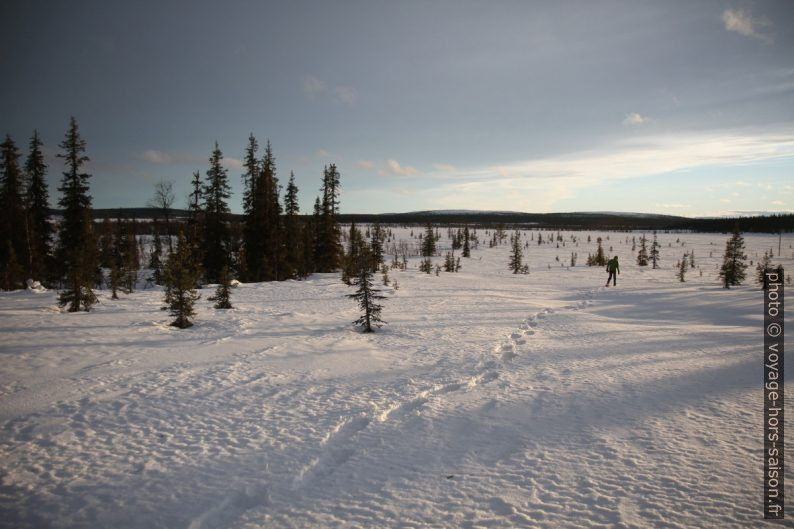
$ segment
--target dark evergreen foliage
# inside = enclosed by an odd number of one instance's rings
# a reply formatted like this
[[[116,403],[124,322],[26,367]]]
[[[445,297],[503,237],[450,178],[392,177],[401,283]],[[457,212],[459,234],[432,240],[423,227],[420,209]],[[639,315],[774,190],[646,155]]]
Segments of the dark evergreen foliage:
[[[522,264],[523,253],[521,243],[520,233],[517,230],[511,238],[511,252],[508,265],[513,274],[521,273],[523,269],[523,262]]]
[[[657,240],[657,234],[654,229],[653,236],[653,240],[650,251],[650,255],[649,255],[652,266],[653,269],[657,269],[659,260],[659,251],[660,245]]]
[[[286,191],[284,201],[284,207],[285,211],[283,227],[283,236],[285,251],[285,255],[283,269],[285,278],[296,278],[305,277],[303,270],[302,262],[304,258],[304,250],[303,246],[304,242],[299,216],[298,189],[295,183],[294,173],[291,172]]]
[[[26,215],[23,196],[23,175],[19,165],[19,151],[10,136],[6,136],[5,140],[0,147],[0,162],[2,166],[0,174],[0,278],[4,291],[25,288],[25,269],[30,267],[29,258]]]
[[[427,257],[433,257],[436,253],[436,239],[432,223],[427,223],[425,233],[422,240],[422,249],[421,247],[422,256]]]
[[[685,253],[682,258],[678,265],[678,270],[676,275],[680,282],[685,282],[685,277],[688,266],[688,255]]]
[[[206,181],[202,188],[204,227],[203,240],[204,260],[203,258],[205,281],[212,283],[217,283],[222,269],[230,264],[230,237],[226,217],[229,212],[227,201],[230,196],[230,187],[228,183],[227,171],[222,164],[223,155],[217,142],[209,159],[210,167],[206,173]]]
[[[339,268],[343,254],[341,244],[339,240],[340,232],[338,221],[338,198],[340,189],[340,175],[334,163],[324,168],[323,184],[321,189],[322,195],[322,200],[319,204],[319,214],[315,224],[315,253],[314,257],[316,272],[333,272]]]
[[[159,225],[157,219],[154,219],[153,226],[153,248],[151,252],[148,267],[151,271],[151,281],[157,285],[161,285],[163,281],[163,253],[162,240],[159,231]]]
[[[463,241],[462,256],[465,258],[471,258],[470,251],[470,235],[469,231],[468,226],[465,226],[463,234]]]
[[[207,299],[210,301],[214,301],[214,309],[229,309],[233,308],[230,301],[231,285],[232,277],[228,266],[225,266],[222,270],[214,296]]]
[[[183,329],[193,325],[190,319],[195,315],[194,304],[200,297],[195,287],[200,275],[200,270],[193,259],[193,252],[190,244],[180,231],[176,249],[169,257],[164,273],[165,293],[165,305],[162,310],[169,310],[170,315],[176,318],[170,325]]]
[[[379,327],[385,323],[381,318],[381,314],[382,306],[376,302],[386,298],[379,294],[380,290],[374,288],[372,280],[373,275],[370,268],[367,263],[368,259],[362,259],[361,264],[356,277],[352,283],[359,288],[356,292],[347,296],[358,301],[359,306],[363,313],[360,318],[354,321],[354,325],[358,325],[362,327],[364,332],[373,332],[372,325]]]
[[[647,240],[644,233],[640,239],[640,249],[637,256],[637,262],[636,260],[638,266],[648,266],[648,261]]]
[[[65,152],[57,156],[64,159],[66,166],[59,190],[62,194],[59,204],[63,209],[63,215],[56,254],[61,267],[65,290],[60,293],[60,306],[67,306],[70,312],[89,310],[96,300],[93,290],[98,268],[96,247],[91,212],[91,197],[89,193],[89,184],[90,174],[83,172],[83,166],[89,159],[85,154],[86,143],[80,136],[76,120],[72,116],[65,140],[59,145]]]
[[[47,167],[42,150],[43,144],[39,137],[38,133],[35,129],[29,145],[29,153],[24,167],[27,174],[27,186],[25,199],[27,211],[27,225],[29,253],[29,276],[46,284],[52,279],[52,237],[53,229],[50,222],[49,205],[49,193],[46,178]]]
[[[732,286],[740,285],[745,280],[747,264],[745,263],[746,257],[744,253],[744,242],[737,224],[731,237],[727,242],[722,265],[720,269],[719,275],[725,288]]]

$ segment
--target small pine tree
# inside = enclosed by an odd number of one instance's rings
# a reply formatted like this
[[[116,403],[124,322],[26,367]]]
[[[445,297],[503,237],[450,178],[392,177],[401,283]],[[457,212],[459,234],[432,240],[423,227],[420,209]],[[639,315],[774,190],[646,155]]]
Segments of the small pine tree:
[[[148,266],[152,271],[151,280],[155,285],[162,285],[163,275],[162,253],[163,251],[161,238],[159,232],[156,218],[154,224],[153,245],[153,249],[150,255]]]
[[[648,261],[647,240],[644,233],[640,239],[640,249],[637,255],[637,266],[648,266]]]
[[[388,270],[389,270],[388,266],[384,264],[382,267],[382,272],[383,276],[382,278],[384,287],[385,286],[389,286],[390,282],[390,279],[388,274]]]
[[[373,273],[377,271],[380,268],[384,261],[383,243],[384,233],[379,224],[375,224],[371,231],[370,253],[371,255],[371,265]]]
[[[208,298],[209,301],[215,301],[214,308],[217,309],[229,309],[233,308],[230,301],[231,282],[232,280],[229,268],[228,266],[224,266],[221,271],[219,278],[219,283],[214,296]]]
[[[730,286],[740,285],[745,280],[747,264],[745,262],[747,257],[744,252],[744,242],[737,224],[731,238],[727,241],[725,253],[723,259],[723,263],[720,269],[719,276],[721,278],[724,288],[730,288]]]
[[[685,282],[685,276],[688,265],[688,257],[686,253],[685,253],[681,260],[678,264],[678,268],[677,277],[680,282]]]
[[[447,252],[444,263],[444,272],[455,272],[455,260],[453,252]]]
[[[522,268],[522,261],[523,253],[520,238],[520,234],[517,230],[511,238],[511,243],[512,247],[508,266],[514,275],[521,272]]]
[[[373,288],[371,268],[362,262],[357,275],[352,284],[358,287],[357,292],[346,296],[359,302],[359,306],[363,313],[353,324],[363,327],[363,332],[373,332],[372,325],[379,327],[385,323],[381,318],[381,314],[382,306],[376,302],[386,297],[379,295],[379,290]]]
[[[650,255],[650,259],[652,263],[652,268],[657,270],[659,259],[659,251],[660,245],[657,240],[657,234],[654,229],[653,236],[653,241],[651,246]]]
[[[465,226],[463,234],[463,243],[462,256],[465,258],[470,258],[470,234],[467,226]]]
[[[195,315],[194,304],[201,296],[195,289],[201,271],[193,260],[193,252],[191,246],[186,240],[182,232],[180,230],[176,251],[170,255],[164,272],[165,294],[165,305],[162,310],[169,310],[171,315],[176,318],[170,325],[183,329],[194,325],[189,319]]]
[[[765,273],[767,270],[771,268],[771,257],[768,252],[765,252],[763,257],[758,263],[756,267],[756,280],[758,284],[762,286],[762,289],[767,290],[767,277]]]
[[[694,249],[690,251],[689,256],[689,266],[694,269],[696,267],[695,262],[695,256]]]
[[[435,255],[436,251],[435,236],[432,224],[428,222],[426,229],[426,231],[422,240],[422,256],[427,257],[431,257]]]

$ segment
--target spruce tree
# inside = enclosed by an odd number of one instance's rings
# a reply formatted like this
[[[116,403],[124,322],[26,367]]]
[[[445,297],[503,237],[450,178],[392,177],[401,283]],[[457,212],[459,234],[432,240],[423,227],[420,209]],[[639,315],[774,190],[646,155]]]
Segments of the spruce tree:
[[[210,301],[215,301],[214,308],[217,309],[229,309],[233,308],[230,301],[231,283],[232,279],[230,271],[228,266],[224,266],[221,272],[218,285],[215,292],[214,296],[207,299]]]
[[[188,197],[188,216],[186,224],[185,238],[191,250],[194,262],[198,264],[204,262],[204,250],[203,237],[204,213],[202,208],[203,198],[202,182],[199,171],[194,171],[192,176],[191,185],[191,192]],[[203,270],[199,275],[203,275]]]
[[[372,273],[377,272],[383,263],[384,262],[383,241],[384,234],[382,229],[377,222],[373,227],[371,233],[370,250],[372,258],[371,261]]]
[[[163,251],[161,237],[159,231],[158,222],[156,217],[153,222],[153,248],[151,252],[148,267],[152,273],[150,280],[157,285],[161,285],[163,280],[163,259],[162,255]]]
[[[194,307],[195,301],[201,297],[195,289],[195,285],[199,279],[200,269],[194,261],[192,248],[180,230],[177,246],[174,252],[170,255],[164,271],[165,297],[165,306],[161,309],[169,311],[170,315],[176,318],[170,325],[183,329],[193,325],[189,319],[195,315]]]
[[[678,264],[678,268],[677,277],[680,282],[685,282],[685,275],[687,270],[688,264],[688,257],[685,252],[681,260]]]
[[[0,275],[2,279],[1,287],[5,290],[21,289],[25,287],[25,269],[30,267],[28,245],[27,228],[27,218],[24,205],[23,194],[23,175],[19,165],[19,151],[10,136],[6,136],[5,140],[0,147],[0,162],[2,166],[0,177],[0,227]]]
[[[602,238],[598,236],[597,241],[597,251],[594,260],[594,264],[597,266],[605,266],[608,260],[607,259],[602,246]]]
[[[657,234],[655,230],[653,232],[653,241],[651,246],[650,255],[650,260],[652,263],[652,268],[657,270],[659,259],[659,251],[660,245],[657,240]]]
[[[42,151],[43,143],[39,137],[38,133],[35,129],[29,145],[29,153],[26,161],[25,168],[27,175],[26,203],[30,256],[28,273],[31,278],[37,279],[46,284],[52,277],[52,267],[51,242],[53,229],[50,223],[48,187],[46,181],[47,166],[44,161],[44,156]]]
[[[339,199],[340,175],[334,163],[324,168],[323,185],[321,189],[322,195],[322,200],[319,205],[319,216],[315,228],[315,264],[317,272],[332,272],[338,269],[343,253],[339,239],[340,233],[337,218],[339,211]]]
[[[290,178],[286,190],[284,202],[285,215],[284,216],[284,230],[285,260],[283,268],[285,277],[290,278],[303,277],[301,263],[303,259],[304,251],[303,246],[304,242],[299,217],[298,189],[295,183],[294,173],[290,172]]]
[[[644,233],[640,239],[640,249],[637,256],[637,265],[642,266],[648,266],[648,261],[647,240]]]
[[[744,242],[737,224],[731,238],[727,241],[725,253],[723,259],[723,263],[720,269],[719,276],[721,278],[724,288],[730,288],[730,286],[740,285],[745,280],[747,264],[745,263],[746,257],[744,253]]]
[[[355,223],[351,223],[351,225],[348,236],[348,248],[345,256],[345,260],[343,268],[342,279],[346,284],[350,285],[353,279],[357,276],[359,272],[358,268],[362,265],[362,254],[364,251],[365,244],[362,233],[356,227]],[[367,262],[365,266],[370,266]]]
[[[436,242],[434,230],[432,224],[428,222],[426,229],[422,242],[422,246],[421,250],[424,257],[431,257],[435,255],[436,251]]]
[[[140,267],[140,256],[137,241],[137,235],[136,222],[133,218],[132,222],[126,222],[126,231],[124,239],[125,244],[124,251],[125,270],[126,272],[125,278],[126,288],[129,292],[133,292],[136,286],[138,274]]]
[[[275,157],[268,139],[261,167],[260,183],[257,187],[257,194],[261,194],[265,209],[264,214],[265,223],[263,227],[265,260],[263,267],[264,271],[264,280],[282,280],[287,278],[284,269],[285,252],[281,219],[282,208],[280,202],[280,189],[276,172]]]
[[[771,269],[771,257],[768,252],[765,252],[763,257],[758,263],[756,267],[756,280],[758,284],[762,286],[762,289],[766,290],[768,286],[767,277],[765,272]]]
[[[523,268],[522,259],[523,255],[520,237],[520,234],[517,230],[511,238],[511,252],[509,262],[509,268],[513,274],[517,274],[521,272]]]
[[[470,258],[470,236],[468,226],[464,226],[462,255],[465,258]]]
[[[253,203],[255,192],[255,186],[258,180],[259,168],[259,164],[257,156],[258,147],[258,143],[252,132],[250,133],[244,159],[243,165],[245,172],[242,177],[243,179],[243,200],[242,198],[243,213],[247,218],[251,216],[253,208]]]
[[[223,155],[217,142],[209,159],[210,167],[205,174],[207,178],[202,190],[204,225],[203,254],[204,252],[204,272],[206,281],[210,283],[217,283],[222,269],[230,263],[230,234],[226,219],[230,210],[226,201],[230,196],[230,187],[228,183],[227,171],[222,164]]]
[[[358,287],[356,292],[347,296],[358,301],[359,306],[363,313],[360,318],[354,321],[354,325],[358,325],[363,327],[363,332],[373,332],[372,325],[379,327],[385,323],[381,318],[381,314],[382,306],[376,302],[385,298],[379,294],[380,290],[374,288],[372,280],[372,273],[368,263],[368,259],[362,259],[353,284]]]
[[[445,272],[454,272],[456,271],[454,251],[450,251],[446,253],[443,267]]]
[[[127,229],[124,222],[121,217],[121,211],[120,209],[115,224],[115,233],[112,242],[112,255],[109,274],[109,284],[112,294],[110,299],[118,299],[118,290],[128,295],[130,291],[128,287],[128,262],[127,254],[129,245],[127,239]]]
[[[89,180],[91,175],[83,171],[83,165],[90,160],[85,154],[86,143],[80,136],[76,120],[72,116],[65,140],[59,145],[65,152],[56,156],[64,159],[66,166],[59,190],[62,194],[59,204],[63,210],[63,218],[59,235],[59,242],[57,251],[58,261],[63,271],[65,289],[60,293],[60,306],[68,306],[68,312],[88,311],[96,301],[93,289],[97,265],[97,255],[91,215],[91,197],[89,193]]]

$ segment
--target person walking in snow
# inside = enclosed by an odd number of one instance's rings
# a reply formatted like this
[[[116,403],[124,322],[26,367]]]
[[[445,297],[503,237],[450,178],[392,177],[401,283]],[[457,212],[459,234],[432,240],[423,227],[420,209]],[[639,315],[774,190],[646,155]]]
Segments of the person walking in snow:
[[[607,281],[605,286],[608,287],[611,279],[613,282],[613,286],[616,286],[616,277],[619,273],[619,266],[618,257],[616,256],[608,261],[606,269],[609,274]]]

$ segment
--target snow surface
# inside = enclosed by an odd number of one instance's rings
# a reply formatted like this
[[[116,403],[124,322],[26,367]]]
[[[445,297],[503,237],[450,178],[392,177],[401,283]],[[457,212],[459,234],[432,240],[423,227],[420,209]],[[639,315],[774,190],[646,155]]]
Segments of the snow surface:
[[[762,518],[762,292],[753,284],[724,291],[715,275],[727,235],[661,234],[662,270],[636,268],[624,233],[603,233],[622,260],[617,288],[604,288],[604,268],[583,266],[588,251],[596,249],[579,231],[580,245],[535,244],[526,249],[531,275],[511,275],[507,269],[508,245],[488,249],[485,231],[479,230],[482,243],[458,274],[425,275],[415,269],[389,272],[400,288],[385,287],[383,318],[389,323],[375,334],[360,334],[349,323],[359,317],[349,289],[333,274],[280,283],[242,284],[232,291],[233,311],[213,311],[205,288],[193,329],[169,328],[160,290],[139,291],[115,301],[102,290],[92,313],[60,313],[55,291],[0,293],[0,527],[170,528],[351,527],[733,527],[792,526],[790,521],[765,524]],[[675,260],[692,248],[704,276],[690,270],[686,284],[675,279]],[[747,235],[748,254],[753,260],[777,244],[777,236]],[[783,239],[783,265],[792,269],[792,236]],[[555,256],[567,264],[572,250],[578,252],[579,267],[561,267]]]

